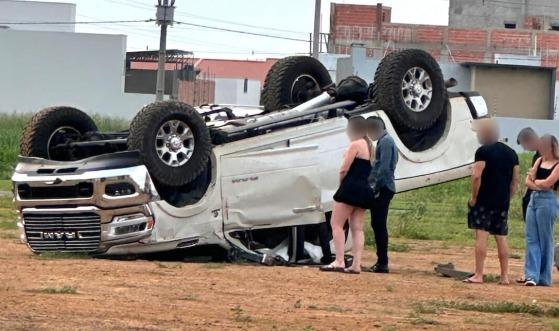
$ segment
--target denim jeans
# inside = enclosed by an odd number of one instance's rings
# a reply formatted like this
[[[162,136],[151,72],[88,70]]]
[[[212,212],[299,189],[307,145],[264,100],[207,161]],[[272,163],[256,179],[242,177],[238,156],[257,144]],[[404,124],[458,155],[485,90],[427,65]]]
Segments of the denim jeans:
[[[554,254],[554,224],[557,214],[558,206],[556,194],[552,191],[538,191],[533,193],[528,208],[525,229],[526,250],[525,265],[525,275],[526,279],[532,279],[539,285],[546,286],[550,286],[552,282],[552,273]]]

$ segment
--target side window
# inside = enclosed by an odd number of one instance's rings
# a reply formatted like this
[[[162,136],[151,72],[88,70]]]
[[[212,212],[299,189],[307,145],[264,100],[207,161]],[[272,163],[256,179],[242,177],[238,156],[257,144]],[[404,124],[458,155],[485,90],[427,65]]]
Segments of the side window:
[[[516,29],[516,25],[517,25],[515,21],[505,21],[504,23],[504,27],[507,29]]]
[[[244,81],[244,92],[245,94],[248,93],[248,78],[245,78]]]

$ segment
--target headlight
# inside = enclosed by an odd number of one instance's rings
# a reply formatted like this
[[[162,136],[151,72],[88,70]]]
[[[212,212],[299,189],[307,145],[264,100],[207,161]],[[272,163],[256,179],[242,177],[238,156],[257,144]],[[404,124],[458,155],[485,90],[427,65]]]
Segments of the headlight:
[[[105,194],[109,196],[116,197],[132,195],[136,192],[135,188],[132,184],[125,182],[121,182],[123,183],[119,183],[107,184],[105,187]]]

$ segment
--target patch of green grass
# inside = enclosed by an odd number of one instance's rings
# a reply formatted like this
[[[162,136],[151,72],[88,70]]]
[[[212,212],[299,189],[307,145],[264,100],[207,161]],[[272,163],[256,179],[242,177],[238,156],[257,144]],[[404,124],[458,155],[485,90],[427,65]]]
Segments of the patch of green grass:
[[[170,269],[180,269],[182,268],[182,264],[178,263],[166,263],[158,261],[154,261],[154,262],[159,268]]]
[[[438,309],[437,307],[433,305],[429,305],[422,302],[417,302],[413,304],[413,309],[415,313],[420,314],[436,314],[438,313]]]
[[[19,239],[19,237],[18,233],[11,231],[9,232],[0,232],[0,239]]]
[[[77,294],[77,289],[76,287],[68,286],[64,286],[60,288],[54,287],[45,288],[39,289],[35,289],[29,291],[31,292],[37,293],[54,294]]]
[[[4,180],[0,180],[0,191],[9,192],[13,191],[12,190],[12,185],[11,180],[7,179],[2,179]]]
[[[512,252],[509,254],[509,258],[512,259],[520,259],[522,258],[522,254],[518,252]]]
[[[403,243],[396,243],[390,242],[388,248],[389,251],[396,252],[407,252],[411,250],[411,246],[407,244]]]
[[[17,229],[17,225],[15,221],[0,221],[0,230],[13,230]]]
[[[436,325],[440,323],[435,320],[430,318],[427,318],[416,313],[411,313],[410,316],[410,320],[411,324],[416,325]]]
[[[506,301],[490,302],[473,302],[475,303],[456,301],[447,301],[442,300],[438,301],[423,302],[422,306],[437,309],[453,309],[467,311],[472,311],[486,313],[494,313],[498,314],[502,313],[523,314],[528,314],[536,316],[555,317],[559,317],[559,308],[555,307],[549,308],[545,308],[536,304],[519,303]]]
[[[77,252],[73,253],[65,252],[45,252],[33,256],[33,258],[45,260],[66,259],[88,259],[92,258],[92,256],[86,253],[81,253]]]
[[[318,310],[330,312],[343,313],[349,312],[352,310],[349,308],[345,308],[340,306],[334,305],[324,306],[310,305],[306,308],[314,310]]]
[[[226,267],[226,263],[219,263],[211,262],[209,263],[205,263],[201,265],[203,268],[210,269],[221,269]]]
[[[188,301],[200,301],[200,300],[197,296],[193,295],[186,295],[181,297],[177,300]]]
[[[495,282],[498,278],[498,277],[492,274],[486,274],[484,275],[483,276],[483,281],[486,283],[490,283]]]
[[[544,324],[545,324],[553,331],[559,331],[559,321],[554,319],[544,319]]]
[[[252,321],[253,321],[252,317],[246,314],[242,308],[242,307],[238,305],[231,309],[231,310],[233,313],[233,320],[237,322],[248,323]]]

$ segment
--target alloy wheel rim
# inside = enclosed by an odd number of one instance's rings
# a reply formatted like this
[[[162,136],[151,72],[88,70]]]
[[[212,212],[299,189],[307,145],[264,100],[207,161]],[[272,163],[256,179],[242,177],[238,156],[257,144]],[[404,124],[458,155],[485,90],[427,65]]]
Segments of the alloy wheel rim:
[[[163,123],[158,130],[155,140],[156,149],[158,156],[163,163],[171,167],[179,167],[187,163],[190,159],[194,151],[195,142],[193,133],[189,126],[182,121],[178,120],[170,120]]]

